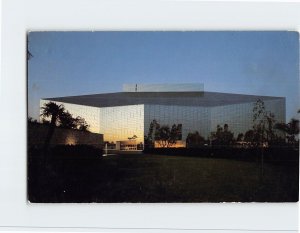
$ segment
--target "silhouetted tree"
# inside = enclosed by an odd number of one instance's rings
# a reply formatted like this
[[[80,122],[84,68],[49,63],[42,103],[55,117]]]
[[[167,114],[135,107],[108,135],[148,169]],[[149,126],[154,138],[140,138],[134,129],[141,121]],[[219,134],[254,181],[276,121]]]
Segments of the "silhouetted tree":
[[[205,142],[205,139],[200,135],[198,131],[196,131],[192,133],[189,133],[186,139],[187,146],[190,147],[196,147],[203,146]]]
[[[59,105],[53,102],[48,102],[42,107],[42,111],[41,115],[43,124],[49,124],[49,129],[47,134],[46,137],[44,145],[44,151],[47,151],[52,137],[54,133],[56,126],[63,128],[71,129],[75,129],[83,131],[88,131],[89,126],[85,120],[84,118],[80,117],[79,116],[75,118],[66,110],[65,109],[63,105]]]
[[[221,139],[223,144],[228,145],[232,143],[234,139],[234,135],[229,129],[229,128],[228,124],[225,124],[224,127],[224,131]]]
[[[272,113],[266,110],[264,102],[260,99],[258,99],[254,105],[253,110],[253,129],[255,134],[257,134],[257,136],[253,139],[258,139],[257,144],[263,146],[263,143],[272,141],[275,135],[274,130],[275,119],[275,115]]]
[[[80,118],[79,116],[75,118],[76,129],[80,130],[81,131],[89,131],[89,129],[90,125],[88,125],[85,119],[81,117]]]
[[[264,177],[263,176],[264,168],[263,170],[264,162],[264,147],[266,142],[270,142],[274,137],[274,132],[273,127],[274,129],[275,118],[274,114],[266,110],[263,100],[259,99],[258,99],[254,105],[253,108],[253,121],[254,141],[256,142],[256,146],[260,146],[261,148],[261,177]]]
[[[266,129],[266,134],[267,138],[265,139],[269,142],[272,142],[275,138],[275,133],[274,129],[275,123],[275,115],[273,113],[269,112],[267,112],[265,117],[266,117],[267,128]]]
[[[174,144],[175,144],[177,140],[181,140],[182,136],[181,134],[182,134],[181,124],[175,125],[177,124],[173,124],[171,128],[169,140],[168,139],[169,144],[173,145]]]
[[[154,119],[150,124],[148,134],[145,138],[145,143],[150,147],[154,147],[155,140],[161,147],[169,147],[174,144],[176,143],[176,141],[181,139],[182,135],[182,126],[181,124],[175,125],[177,124],[173,124],[171,128],[167,125],[162,125],[162,126]]]
[[[76,129],[77,127],[77,122],[75,118],[73,118],[71,114],[67,111],[66,111],[62,113],[59,118],[59,126],[63,128],[72,129]]]
[[[44,118],[49,118],[51,119],[50,122],[48,133],[47,133],[44,145],[44,151],[47,151],[48,148],[52,137],[55,130],[56,125],[58,120],[61,117],[65,114],[65,109],[63,105],[59,105],[53,102],[48,102],[47,104],[46,102],[42,108],[41,107],[42,111],[41,116]]]
[[[247,142],[253,143],[259,139],[256,139],[257,135],[255,134],[254,130],[249,130],[245,133],[244,137],[244,141]]]
[[[37,120],[32,118],[33,117],[28,117],[28,123],[38,123]]]
[[[294,144],[293,143],[297,142],[296,137],[299,133],[299,120],[295,119],[292,118],[289,123],[285,124],[286,123],[277,123],[275,126],[275,128],[285,133],[288,141],[288,143]]]
[[[167,125],[162,125],[161,127],[157,129],[155,136],[155,141],[162,147],[167,147],[172,143],[170,139],[171,135],[170,127]]]
[[[239,141],[243,141],[244,140],[244,136],[243,133],[239,133],[236,140]]]
[[[217,129],[216,132],[212,132],[211,134],[212,144],[217,145],[228,145],[232,143],[234,139],[234,135],[229,129],[229,128],[228,124],[224,124],[224,129],[219,125],[217,125]]]
[[[154,147],[154,145],[156,129],[158,129],[160,126],[156,120],[154,120],[156,119],[152,120],[149,126],[149,128],[147,136],[144,137],[145,141],[145,146],[152,148]]]

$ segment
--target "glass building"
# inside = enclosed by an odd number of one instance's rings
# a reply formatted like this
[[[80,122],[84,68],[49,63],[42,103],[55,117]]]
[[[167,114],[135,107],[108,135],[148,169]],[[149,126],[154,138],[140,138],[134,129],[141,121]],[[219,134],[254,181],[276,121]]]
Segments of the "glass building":
[[[45,98],[40,101],[41,106],[45,103],[50,101],[62,104],[74,117],[79,116],[84,118],[90,126],[90,132],[100,133],[104,135],[104,141],[114,142],[130,140],[133,136],[138,144],[144,143],[144,136],[148,134],[150,124],[154,119],[161,125],[167,125],[171,127],[174,124],[181,126],[182,134],[182,141],[185,141],[188,133],[198,131],[202,137],[208,138],[211,132],[216,131],[217,125],[222,126],[227,123],[230,131],[233,132],[235,137],[240,133],[244,133],[253,127],[253,107],[255,102],[259,99],[263,100],[267,111],[274,113],[276,122],[285,122],[285,97],[259,96],[227,93],[209,92],[204,91],[203,84],[123,84],[123,92],[87,95],[50,98]]]

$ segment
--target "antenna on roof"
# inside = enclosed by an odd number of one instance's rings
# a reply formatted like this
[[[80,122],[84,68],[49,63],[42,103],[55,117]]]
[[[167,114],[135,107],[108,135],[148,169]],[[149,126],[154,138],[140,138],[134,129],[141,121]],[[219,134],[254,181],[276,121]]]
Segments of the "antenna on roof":
[[[135,92],[137,92],[137,83],[135,87]]]

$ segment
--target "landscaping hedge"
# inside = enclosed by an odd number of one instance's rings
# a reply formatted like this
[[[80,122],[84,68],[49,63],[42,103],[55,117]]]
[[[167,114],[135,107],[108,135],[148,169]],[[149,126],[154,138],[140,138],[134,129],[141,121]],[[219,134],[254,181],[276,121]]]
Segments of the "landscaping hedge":
[[[184,156],[203,157],[218,158],[235,159],[249,161],[256,161],[261,160],[262,151],[261,148],[238,148],[219,146],[220,147],[216,146],[212,147],[188,148],[157,148],[145,149],[144,153],[150,154],[171,155]],[[290,162],[295,162],[299,161],[299,150],[294,148],[288,147],[270,147],[263,149],[264,160],[267,162],[285,162],[283,161]]]

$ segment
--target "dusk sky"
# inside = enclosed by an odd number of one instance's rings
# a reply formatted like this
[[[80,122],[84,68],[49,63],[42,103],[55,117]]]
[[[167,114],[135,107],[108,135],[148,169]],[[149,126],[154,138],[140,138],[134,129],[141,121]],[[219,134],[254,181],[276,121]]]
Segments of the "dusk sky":
[[[292,117],[297,117],[297,110],[299,106],[299,40],[298,33],[292,32],[30,32],[29,37],[29,50],[33,56],[28,63],[28,114],[37,120],[39,116],[39,98],[115,92],[121,91],[123,83],[204,83],[204,90],[206,91],[286,97],[287,121]]]

